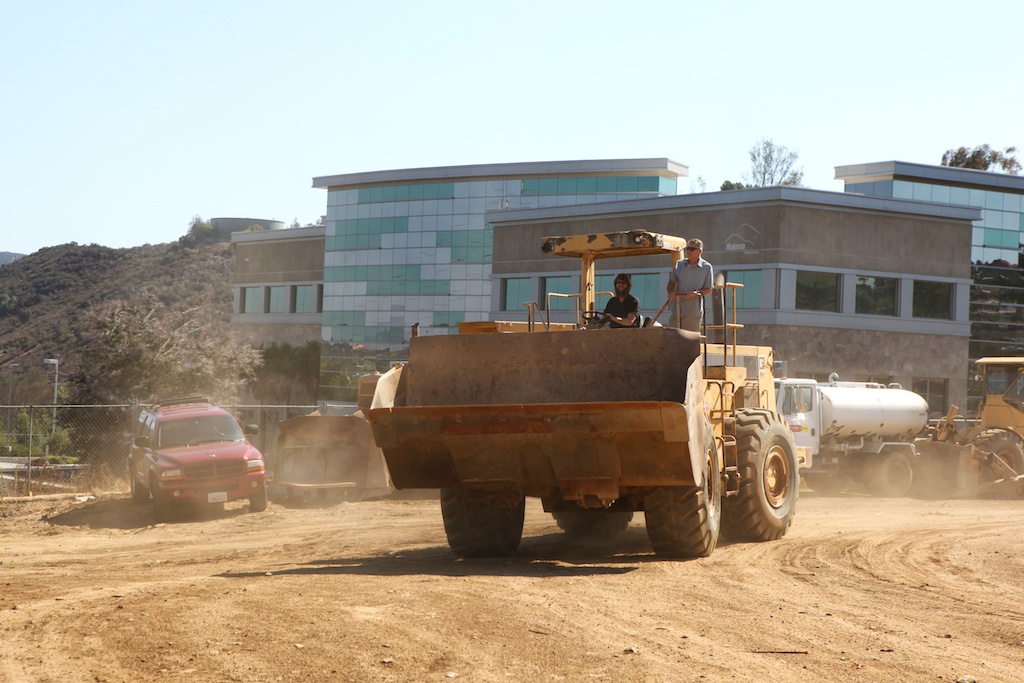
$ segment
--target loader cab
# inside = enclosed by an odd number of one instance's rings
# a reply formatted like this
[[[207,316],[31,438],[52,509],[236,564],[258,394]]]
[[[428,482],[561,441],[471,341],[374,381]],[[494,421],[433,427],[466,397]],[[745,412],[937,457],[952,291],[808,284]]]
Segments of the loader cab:
[[[982,427],[1008,427],[1019,433],[1024,432],[1024,371],[1024,357],[992,357],[977,359],[976,364],[982,369],[983,375],[984,396],[979,410]]]

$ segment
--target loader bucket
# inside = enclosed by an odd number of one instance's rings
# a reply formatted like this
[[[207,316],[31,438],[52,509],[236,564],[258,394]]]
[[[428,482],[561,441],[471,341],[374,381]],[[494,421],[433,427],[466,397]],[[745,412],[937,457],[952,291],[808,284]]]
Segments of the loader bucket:
[[[392,491],[389,476],[380,451],[374,442],[369,424],[361,413],[349,416],[322,416],[317,414],[297,417],[279,423],[280,430],[278,460],[275,466],[275,487],[290,492],[345,489],[345,497],[351,501],[388,494]]]
[[[653,486],[690,486],[701,483],[703,448],[707,434],[698,335],[673,328],[626,329],[412,338],[408,366],[395,368],[380,379],[369,416],[377,444],[382,448],[397,489],[458,486],[513,500],[526,495],[608,504],[627,492]]]
[[[959,445],[949,442],[921,441],[915,442],[917,457],[914,467],[912,494],[929,498],[974,497],[978,491],[978,463],[974,448],[969,445]]]

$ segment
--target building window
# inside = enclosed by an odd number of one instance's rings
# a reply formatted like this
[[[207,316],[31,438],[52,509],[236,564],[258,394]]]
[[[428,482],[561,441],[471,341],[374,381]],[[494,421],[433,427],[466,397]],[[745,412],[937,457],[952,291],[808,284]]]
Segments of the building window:
[[[267,296],[265,306],[265,313],[288,313],[288,307],[287,288],[283,286],[274,286],[272,287],[267,287]]]
[[[929,414],[945,414],[947,410],[947,379],[920,378],[916,378],[912,380],[912,390],[924,398],[928,403]]]
[[[256,287],[242,287],[240,294],[240,313],[260,313],[260,288]]]
[[[758,270],[750,271],[729,271],[725,273],[726,282],[742,284],[742,288],[725,290],[726,307],[730,309],[733,305],[733,295],[735,291],[735,305],[737,309],[759,309],[761,305],[762,271]]]
[[[855,312],[861,314],[896,316],[897,312],[896,302],[897,298],[898,280],[894,278],[885,278],[862,276],[858,276],[856,282],[856,297]]]
[[[562,276],[558,277],[548,277],[542,278],[542,300],[539,307],[546,310],[548,305],[548,294],[574,295],[579,293],[574,291],[573,278],[569,276]],[[557,311],[569,311],[574,310],[575,304],[572,298],[567,298],[563,296],[552,296],[550,302],[550,310]]]
[[[796,286],[795,309],[832,312],[839,312],[839,287],[840,279],[839,274],[809,271],[798,271],[796,275]]]
[[[320,292],[322,292],[322,286],[310,285],[298,285],[293,288],[293,294],[292,311],[295,313],[316,313],[320,312]]]
[[[913,317],[942,319],[947,320],[952,319],[952,285],[948,283],[924,281],[915,280],[913,284]]]
[[[524,310],[523,304],[530,301],[530,278],[507,278],[502,281],[502,311],[513,311]]]

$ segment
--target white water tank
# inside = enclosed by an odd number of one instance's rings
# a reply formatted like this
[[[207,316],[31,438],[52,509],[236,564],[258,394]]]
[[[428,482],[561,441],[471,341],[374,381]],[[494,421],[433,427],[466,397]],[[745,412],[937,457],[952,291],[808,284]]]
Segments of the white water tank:
[[[861,437],[890,441],[909,440],[921,433],[928,423],[928,405],[924,398],[913,392],[901,389],[822,386],[820,390],[822,438],[841,439],[853,437]]]

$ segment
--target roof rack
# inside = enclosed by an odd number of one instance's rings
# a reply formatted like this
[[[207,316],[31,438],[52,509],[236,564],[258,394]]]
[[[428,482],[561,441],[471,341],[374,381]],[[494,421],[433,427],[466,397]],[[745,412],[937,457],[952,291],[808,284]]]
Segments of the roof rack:
[[[154,408],[161,406],[167,406],[200,403],[212,403],[208,398],[200,396],[191,396],[189,397],[179,397],[160,400],[156,400],[153,405]]]

